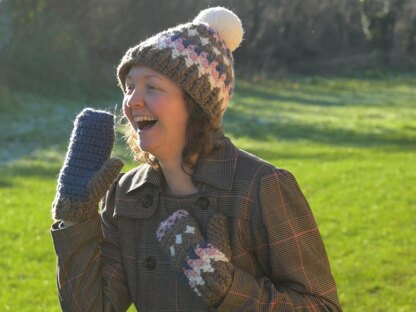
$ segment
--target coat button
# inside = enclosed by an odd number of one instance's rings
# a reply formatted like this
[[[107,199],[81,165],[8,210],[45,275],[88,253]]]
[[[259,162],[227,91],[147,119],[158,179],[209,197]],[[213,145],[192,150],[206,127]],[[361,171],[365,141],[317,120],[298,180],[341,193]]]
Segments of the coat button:
[[[146,195],[142,198],[141,202],[143,207],[145,208],[149,208],[152,204],[153,203],[153,199],[152,195]]]
[[[145,267],[149,270],[153,271],[156,267],[156,265],[157,263],[155,258],[151,256],[150,256],[146,258],[144,262]]]
[[[200,197],[198,200],[198,206],[203,210],[209,209],[208,208],[210,203],[208,198],[206,197]]]

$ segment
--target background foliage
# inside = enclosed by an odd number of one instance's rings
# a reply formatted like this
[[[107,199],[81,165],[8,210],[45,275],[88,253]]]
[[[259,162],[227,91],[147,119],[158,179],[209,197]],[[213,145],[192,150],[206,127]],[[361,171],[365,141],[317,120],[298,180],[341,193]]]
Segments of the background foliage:
[[[416,1],[412,0],[227,0],[220,1],[210,0],[193,1],[189,0],[76,0],[69,1],[51,0],[2,0],[0,4],[0,63],[2,83],[15,88],[45,93],[97,95],[97,90],[106,89],[115,85],[114,68],[126,49],[158,31],[192,19],[198,11],[209,6],[222,5],[234,10],[242,19],[245,29],[245,39],[241,47],[235,51],[238,74],[248,77],[261,74],[274,75],[291,73],[348,74],[361,70],[411,70],[416,68]]]

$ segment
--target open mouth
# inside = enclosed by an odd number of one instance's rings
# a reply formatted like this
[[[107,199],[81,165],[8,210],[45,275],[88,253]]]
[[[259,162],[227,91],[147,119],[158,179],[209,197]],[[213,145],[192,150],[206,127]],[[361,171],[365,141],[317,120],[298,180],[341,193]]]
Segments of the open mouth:
[[[158,120],[154,118],[149,116],[136,116],[138,117],[134,117],[134,121],[136,124],[138,129],[140,130],[144,130],[149,129],[155,125],[157,121]]]

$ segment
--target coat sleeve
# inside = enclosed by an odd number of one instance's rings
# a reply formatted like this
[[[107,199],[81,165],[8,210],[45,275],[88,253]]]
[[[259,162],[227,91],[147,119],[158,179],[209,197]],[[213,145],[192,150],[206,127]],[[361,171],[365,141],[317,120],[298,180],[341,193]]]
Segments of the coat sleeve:
[[[331,272],[325,248],[310,208],[293,175],[287,171],[280,169],[276,169],[261,178],[259,188],[259,199],[260,211],[253,212],[252,223],[252,232],[255,237],[255,249],[259,262],[263,264],[265,276],[256,278],[235,266],[233,282],[224,300],[218,308],[219,311],[342,311],[338,300],[335,282]]]
[[[59,228],[59,222],[53,224],[51,232],[57,258],[57,285],[60,303],[63,311],[126,311],[130,305],[131,301],[121,264],[120,253],[118,248],[117,229],[112,217],[114,206],[115,182],[107,194],[104,205],[102,216],[90,219],[78,224],[63,228]]]

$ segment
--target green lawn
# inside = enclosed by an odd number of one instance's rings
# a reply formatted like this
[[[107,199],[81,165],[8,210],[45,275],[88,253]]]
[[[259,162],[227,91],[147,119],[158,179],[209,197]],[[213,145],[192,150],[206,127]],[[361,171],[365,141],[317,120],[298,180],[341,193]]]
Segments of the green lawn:
[[[340,298],[345,311],[415,311],[416,304],[416,77],[400,75],[374,79],[340,78],[304,78],[276,81],[264,81],[256,85],[239,80],[233,102],[225,115],[225,132],[242,148],[294,173],[314,212],[325,242],[339,290]],[[28,96],[9,96],[0,99],[0,207],[3,215],[0,219],[0,311],[59,311],[55,282],[55,259],[49,232],[50,222],[50,205],[54,195],[55,182],[65,151],[75,114],[84,105],[71,101],[44,99]],[[114,152],[128,162],[130,157],[121,138]],[[95,103],[93,107],[111,107],[109,103]],[[129,162],[125,169],[131,168],[133,164]]]

